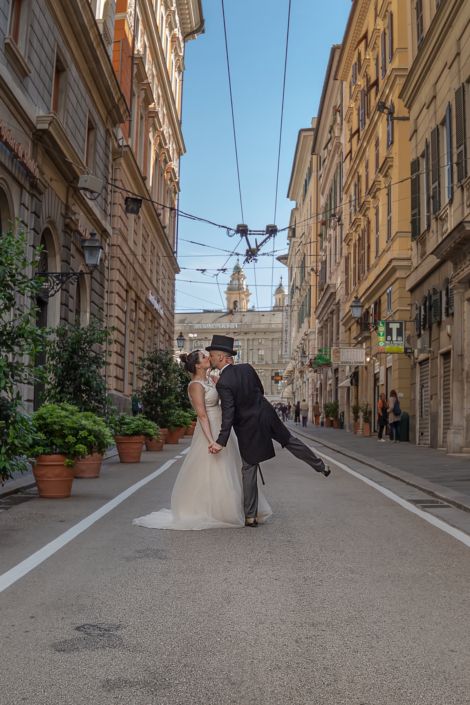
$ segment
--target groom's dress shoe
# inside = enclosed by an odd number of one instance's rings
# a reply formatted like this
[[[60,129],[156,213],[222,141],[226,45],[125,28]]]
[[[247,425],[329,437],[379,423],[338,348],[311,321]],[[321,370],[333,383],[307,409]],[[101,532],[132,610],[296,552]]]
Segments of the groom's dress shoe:
[[[247,527],[251,527],[253,528],[258,526],[258,523],[256,519],[254,518],[245,518],[245,526]]]
[[[327,477],[331,474],[331,470],[328,465],[325,465],[324,469],[320,471],[325,477]]]

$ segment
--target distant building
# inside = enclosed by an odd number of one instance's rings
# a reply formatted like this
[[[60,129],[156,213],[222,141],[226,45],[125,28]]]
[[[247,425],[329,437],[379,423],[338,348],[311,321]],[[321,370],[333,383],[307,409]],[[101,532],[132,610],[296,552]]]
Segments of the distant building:
[[[286,347],[283,335],[286,304],[286,293],[281,281],[275,292],[273,309],[265,311],[258,311],[253,308],[248,310],[250,294],[246,281],[246,275],[238,262],[234,268],[226,290],[226,309],[175,314],[175,335],[183,334],[184,340],[183,353],[208,346],[214,334],[222,334],[235,338],[235,346],[238,352],[236,361],[252,364],[260,377],[267,397],[272,400],[280,399],[283,387],[282,372],[286,362]]]

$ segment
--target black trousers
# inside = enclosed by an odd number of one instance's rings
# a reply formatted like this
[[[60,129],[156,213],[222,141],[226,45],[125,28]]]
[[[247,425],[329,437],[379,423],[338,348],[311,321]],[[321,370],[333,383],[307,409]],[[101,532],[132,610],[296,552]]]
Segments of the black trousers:
[[[243,463],[242,468],[242,480],[244,496],[244,510],[246,518],[252,518],[256,517],[258,508],[258,494],[257,475],[260,464],[250,464],[242,459]],[[325,467],[323,460],[314,454],[312,450],[304,443],[296,437],[291,435],[284,447],[296,457],[305,462],[318,472],[322,472]],[[273,439],[278,440],[274,434]]]

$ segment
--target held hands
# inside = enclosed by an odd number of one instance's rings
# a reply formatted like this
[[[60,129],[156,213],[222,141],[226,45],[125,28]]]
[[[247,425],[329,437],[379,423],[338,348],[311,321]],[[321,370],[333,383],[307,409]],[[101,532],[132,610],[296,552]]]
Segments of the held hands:
[[[224,447],[215,442],[213,442],[208,446],[209,453],[214,454],[216,454],[220,452],[223,448]]]

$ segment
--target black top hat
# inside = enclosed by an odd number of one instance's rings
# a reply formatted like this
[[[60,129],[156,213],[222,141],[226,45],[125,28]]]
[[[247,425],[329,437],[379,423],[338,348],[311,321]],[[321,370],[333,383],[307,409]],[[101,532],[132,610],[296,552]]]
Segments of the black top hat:
[[[234,348],[234,338],[222,335],[213,335],[211,345],[205,348],[208,351],[214,350],[221,351],[233,356],[237,354],[237,352]]]

